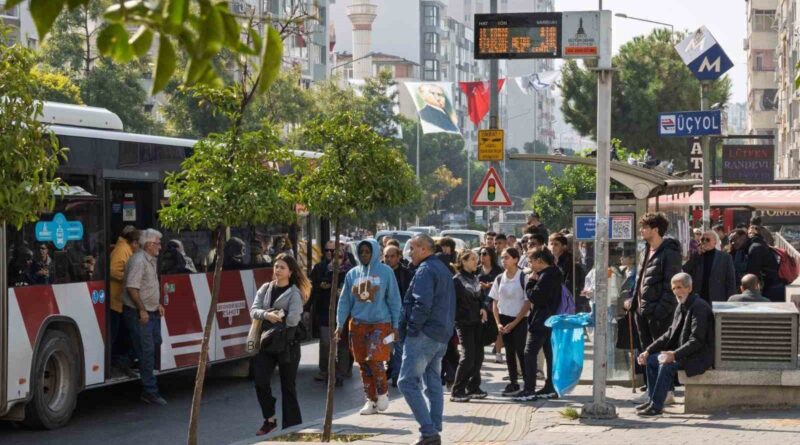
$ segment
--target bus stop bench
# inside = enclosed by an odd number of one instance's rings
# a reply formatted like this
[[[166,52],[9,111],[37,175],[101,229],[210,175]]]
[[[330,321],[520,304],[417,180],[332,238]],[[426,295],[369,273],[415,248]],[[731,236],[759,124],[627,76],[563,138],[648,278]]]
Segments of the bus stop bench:
[[[685,389],[685,413],[708,413],[718,411],[741,409],[780,409],[800,407],[800,369],[762,369],[740,370],[718,370],[711,369],[700,375],[688,378],[684,371],[679,371],[678,376]]]

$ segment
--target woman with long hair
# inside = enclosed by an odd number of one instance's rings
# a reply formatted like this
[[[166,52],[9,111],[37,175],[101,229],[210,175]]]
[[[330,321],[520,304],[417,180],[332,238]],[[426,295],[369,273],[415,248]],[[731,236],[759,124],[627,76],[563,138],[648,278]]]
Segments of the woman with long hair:
[[[466,402],[472,399],[484,399],[488,394],[480,388],[481,379],[480,374],[484,356],[481,324],[487,320],[487,311],[484,306],[480,283],[476,275],[478,264],[478,255],[470,250],[466,250],[457,257],[456,269],[459,273],[453,278],[456,295],[456,314],[455,321],[457,334],[461,348],[459,348],[460,356],[455,375],[455,382],[452,389],[451,402]]]
[[[481,247],[478,253],[479,266],[477,272],[477,276],[480,283],[482,293],[485,307],[491,308],[491,300],[489,297],[489,292],[496,277],[503,273],[503,269],[497,265],[497,259],[495,249],[488,247]],[[502,335],[498,332],[494,348],[495,352],[495,363],[503,363],[502,353],[503,345]]]
[[[490,297],[493,301],[493,316],[506,348],[506,360],[510,382],[502,393],[503,396],[515,396],[521,389],[518,383],[519,374],[518,369],[524,369],[524,353],[527,331],[525,320],[529,312],[531,305],[525,292],[526,278],[517,266],[520,256],[519,251],[515,248],[506,248],[501,255],[501,260],[506,271],[496,278],[490,291]]]
[[[301,321],[304,305],[310,296],[311,284],[298,264],[291,255],[281,254],[275,258],[273,266],[273,281],[266,283],[258,290],[250,312],[252,318],[264,320],[262,330],[267,331],[271,326],[276,334],[263,341],[259,353],[253,358],[256,393],[264,420],[262,425],[256,434],[260,436],[268,433],[277,427],[275,407],[276,400],[272,393],[270,381],[275,367],[278,366],[281,385],[282,409],[282,428],[286,428],[302,423],[302,419],[295,385],[300,359],[300,342],[297,336],[297,328]],[[264,343],[269,343],[267,348]]]

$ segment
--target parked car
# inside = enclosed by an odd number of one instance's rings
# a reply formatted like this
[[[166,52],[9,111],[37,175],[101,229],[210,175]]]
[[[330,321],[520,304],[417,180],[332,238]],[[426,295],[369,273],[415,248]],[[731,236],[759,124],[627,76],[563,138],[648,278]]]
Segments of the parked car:
[[[440,235],[442,236],[446,236],[463,241],[468,249],[472,249],[480,247],[481,244],[485,237],[485,232],[476,230],[458,229],[452,230],[443,230]]]
[[[456,251],[460,252],[467,248],[467,244],[461,239],[452,237],[456,244]],[[410,239],[404,244],[403,251],[403,256],[407,261],[411,261],[410,250]],[[438,243],[442,236],[433,237],[434,241]]]
[[[435,236],[439,235],[439,230],[434,226],[410,226],[407,230],[426,234],[430,236]]]
[[[402,246],[410,239],[421,232],[415,231],[402,231],[382,230],[377,232],[375,238],[381,245],[383,237],[389,236],[389,237],[397,240],[400,244]]]

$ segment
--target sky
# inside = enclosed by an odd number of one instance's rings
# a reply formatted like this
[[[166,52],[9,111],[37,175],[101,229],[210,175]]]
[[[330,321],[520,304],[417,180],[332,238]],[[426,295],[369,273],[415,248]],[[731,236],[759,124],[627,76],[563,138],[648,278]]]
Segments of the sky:
[[[676,30],[695,30],[704,24],[709,29],[735,65],[728,73],[732,80],[732,91],[731,102],[745,102],[747,81],[746,54],[743,48],[743,41],[746,37],[746,0],[603,0],[603,7],[613,12],[673,24]],[[418,19],[418,13],[412,15],[408,9],[413,0],[372,0],[379,8],[378,17],[373,25],[374,29],[389,27],[400,30],[413,27],[413,22]],[[404,39],[393,33],[373,33],[373,51],[383,51],[416,61],[419,57],[418,39]],[[613,17],[612,41],[615,51],[623,44],[638,35],[647,34],[660,25]],[[346,16],[346,6],[351,4],[352,0],[339,0],[331,6],[331,15],[336,25],[337,38],[336,51],[352,51],[350,23]],[[555,0],[555,10],[560,11],[577,11],[598,8],[598,0]]]

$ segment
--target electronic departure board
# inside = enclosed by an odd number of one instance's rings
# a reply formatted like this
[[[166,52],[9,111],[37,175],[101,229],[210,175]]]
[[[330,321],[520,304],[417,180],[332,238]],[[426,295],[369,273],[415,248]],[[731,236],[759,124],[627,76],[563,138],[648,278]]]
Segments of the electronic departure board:
[[[536,58],[560,58],[562,34],[561,30],[562,20],[562,13],[514,13],[510,14],[475,14],[474,40],[475,44],[474,59],[513,59]]]

